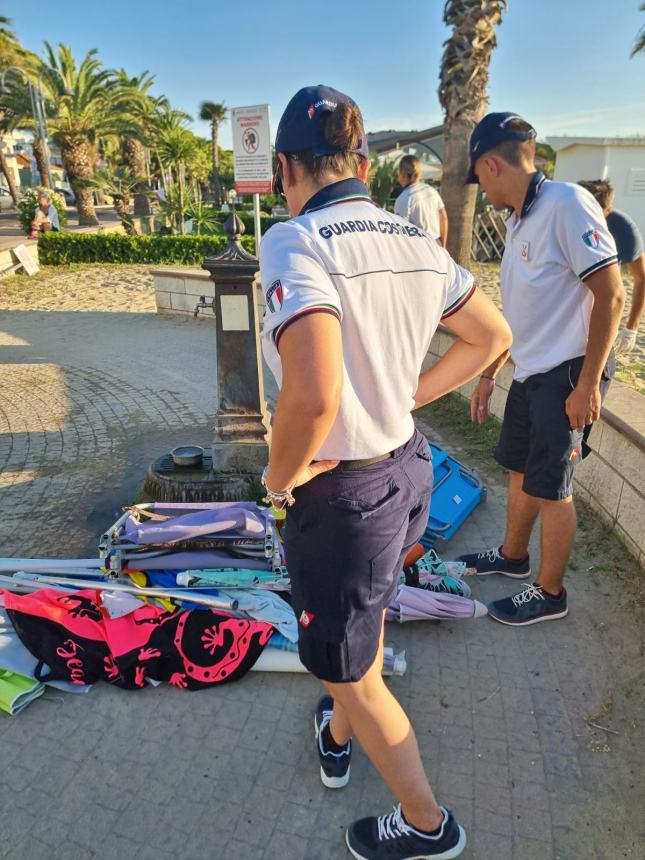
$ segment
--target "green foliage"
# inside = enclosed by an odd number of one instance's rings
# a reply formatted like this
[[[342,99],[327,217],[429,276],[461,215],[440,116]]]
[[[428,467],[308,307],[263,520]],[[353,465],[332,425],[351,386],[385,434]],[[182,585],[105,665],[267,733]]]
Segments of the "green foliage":
[[[38,194],[42,192],[48,194],[51,198],[54,206],[58,213],[61,230],[64,228],[67,222],[67,215],[64,203],[59,195],[44,187],[30,188],[25,191],[18,205],[20,216],[20,226],[27,236],[31,231],[31,224],[34,218],[38,204]]]
[[[43,234],[39,241],[39,257],[41,265],[65,265],[73,263],[167,264],[200,266],[206,257],[222,253],[228,238],[224,236],[190,236],[140,235],[130,236],[117,233],[51,233]],[[255,246],[254,238],[244,235],[242,245],[253,254]]]
[[[254,236],[255,230],[253,212],[236,209],[236,213],[244,224],[245,230],[245,235],[250,235]],[[261,215],[260,219],[261,235],[264,235],[269,228],[275,224],[288,220],[288,216],[275,216]],[[216,213],[217,219],[223,223],[230,213],[222,211]]]
[[[185,215],[187,219],[192,220],[192,233],[200,235],[217,233],[221,233],[222,223],[219,218],[219,214],[214,207],[205,203],[200,194],[195,194],[190,196],[186,204]]]
[[[372,164],[369,175],[368,182],[373,199],[383,208],[386,208],[394,186],[398,180],[398,174],[397,169],[394,163],[386,159],[380,160],[377,155],[371,155]]]

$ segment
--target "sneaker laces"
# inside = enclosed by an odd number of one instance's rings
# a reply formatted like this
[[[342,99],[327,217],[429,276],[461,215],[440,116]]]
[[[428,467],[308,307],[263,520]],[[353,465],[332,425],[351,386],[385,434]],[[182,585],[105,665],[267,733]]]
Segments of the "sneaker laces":
[[[515,606],[519,608],[521,606],[535,599],[545,600],[545,597],[540,586],[536,586],[532,584],[528,584],[524,590],[512,597],[512,601]]]
[[[379,841],[383,841],[409,835],[415,833],[414,829],[404,820],[401,805],[395,806],[393,812],[379,816],[377,820],[378,826],[378,837]]]
[[[486,559],[492,563],[499,559],[504,559],[500,553],[498,547],[477,554],[477,559]]]

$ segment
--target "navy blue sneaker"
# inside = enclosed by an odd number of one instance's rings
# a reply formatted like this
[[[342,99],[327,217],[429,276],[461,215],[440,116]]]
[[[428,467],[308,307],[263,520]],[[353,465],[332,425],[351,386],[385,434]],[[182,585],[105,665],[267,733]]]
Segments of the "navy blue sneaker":
[[[352,855],[359,860],[427,860],[450,860],[461,855],[466,845],[466,835],[462,827],[456,822],[452,813],[442,808],[444,820],[437,834],[430,837],[407,824],[399,804],[390,814],[362,819],[352,824],[346,834],[347,845]]]
[[[544,592],[542,588],[533,584],[528,584],[525,589],[514,596],[492,602],[488,607],[490,617],[501,623],[516,626],[530,625],[541,621],[562,618],[568,614],[566,589],[563,588],[560,597],[554,598]]]
[[[457,560],[466,563],[466,574],[482,576],[497,573],[516,579],[526,579],[531,573],[529,555],[523,560],[519,562],[513,562],[506,559],[501,553],[501,547],[478,553],[461,555]]]
[[[351,738],[341,752],[334,752],[325,749],[323,739],[323,731],[330,721],[333,713],[333,700],[331,696],[327,695],[321,698],[317,706],[314,717],[315,732],[320,762],[320,772],[321,780],[326,787],[334,789],[341,788],[347,785],[350,775],[350,766],[352,746]]]

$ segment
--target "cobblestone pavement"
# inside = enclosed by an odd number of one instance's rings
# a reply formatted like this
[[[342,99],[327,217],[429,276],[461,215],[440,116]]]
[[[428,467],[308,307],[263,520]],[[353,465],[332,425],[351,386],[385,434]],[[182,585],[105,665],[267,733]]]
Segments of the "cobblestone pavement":
[[[4,860],[222,860],[254,857],[274,860],[334,860],[345,857],[343,829],[356,816],[387,811],[394,801],[369,762],[357,751],[350,784],[341,792],[326,791],[319,782],[310,715],[320,689],[312,677],[252,673],[237,684],[191,694],[165,687],[132,693],[101,685],[84,697],[50,691],[17,719],[0,715],[0,857]],[[569,582],[572,608],[568,620],[515,630],[484,620],[388,627],[387,640],[408,652],[408,673],[390,684],[414,721],[426,765],[442,802],[454,809],[470,835],[465,857],[481,860],[610,860],[645,857],[643,835],[642,628],[628,592],[615,574],[591,571],[582,536]],[[5,555],[85,555],[122,504],[136,500],[147,463],[179,441],[207,442],[214,403],[212,325],[149,314],[22,312],[0,315],[0,464],[0,554]],[[498,543],[503,530],[505,495],[501,473],[488,473],[489,498],[444,551],[445,556]],[[484,601],[513,591],[514,584],[492,577],[474,583],[475,595]],[[458,439],[448,443],[459,454]]]

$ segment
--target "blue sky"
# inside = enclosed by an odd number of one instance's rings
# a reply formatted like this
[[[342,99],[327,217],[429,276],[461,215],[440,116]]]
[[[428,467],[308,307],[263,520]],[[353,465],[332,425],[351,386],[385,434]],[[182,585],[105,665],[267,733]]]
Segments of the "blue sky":
[[[137,74],[146,69],[156,75],[155,91],[166,95],[174,105],[196,116],[201,100],[225,101],[228,106],[270,103],[274,127],[288,99],[302,85],[324,82],[350,93],[361,106],[368,130],[422,128],[442,122],[436,93],[442,46],[448,32],[442,22],[443,0],[410,0],[403,4],[373,0],[365,5],[333,0],[315,4],[306,0],[196,0],[181,4],[159,0],[49,0],[4,0],[3,13],[11,17],[16,32],[27,47],[40,52],[43,39],[70,44],[78,58],[91,48],[97,48],[104,63]],[[522,114],[535,125],[542,138],[550,134],[613,135],[645,134],[645,55],[628,59],[638,29],[645,21],[637,0],[511,0],[498,34],[498,46],[491,65],[490,104],[493,110],[512,110]],[[230,147],[230,127],[223,128],[222,144]],[[193,127],[199,133],[208,134],[207,126],[197,120]]]

